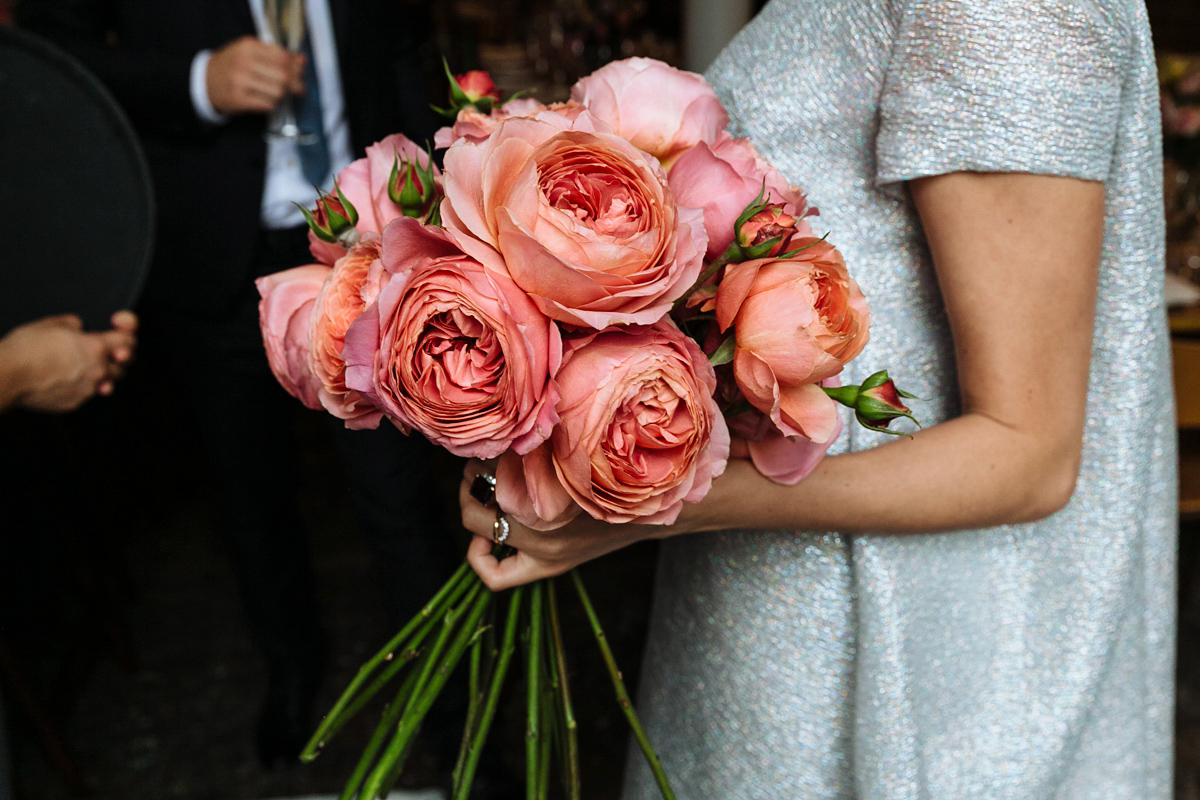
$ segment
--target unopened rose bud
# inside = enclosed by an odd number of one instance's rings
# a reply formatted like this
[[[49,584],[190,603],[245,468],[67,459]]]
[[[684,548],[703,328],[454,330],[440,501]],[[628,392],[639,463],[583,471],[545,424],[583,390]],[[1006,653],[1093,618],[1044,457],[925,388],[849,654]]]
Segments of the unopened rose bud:
[[[797,220],[785,212],[782,204],[773,203],[764,205],[738,226],[736,233],[737,242],[749,258],[760,258],[773,257],[786,250],[794,232]]]
[[[458,112],[464,109],[471,108],[488,115],[500,101],[500,92],[488,73],[480,70],[473,70],[457,76],[452,74],[447,63],[443,58],[444,70],[449,82],[449,91],[450,107],[446,109],[434,108],[440,113],[451,118],[457,117]]]
[[[422,166],[418,157],[414,156],[411,160],[397,152],[387,187],[389,199],[399,207],[405,216],[425,218],[441,193],[434,179],[434,168],[431,154],[427,153],[426,164]]]
[[[316,237],[326,242],[337,243],[345,247],[350,247],[357,242],[358,236],[355,226],[360,218],[354,206],[344,195],[335,181],[335,193],[320,192],[315,209],[311,210],[300,207],[310,228]]]
[[[500,94],[493,80],[486,71],[474,70],[455,77],[455,81],[464,94],[473,104],[484,98],[488,98],[495,102],[500,101]]]
[[[888,433],[896,433],[886,427],[895,419],[903,417],[920,424],[904,404],[902,399],[914,399],[915,396],[897,388],[885,370],[872,374],[859,386],[824,387],[825,393],[838,402],[853,409],[858,422],[868,429]]]

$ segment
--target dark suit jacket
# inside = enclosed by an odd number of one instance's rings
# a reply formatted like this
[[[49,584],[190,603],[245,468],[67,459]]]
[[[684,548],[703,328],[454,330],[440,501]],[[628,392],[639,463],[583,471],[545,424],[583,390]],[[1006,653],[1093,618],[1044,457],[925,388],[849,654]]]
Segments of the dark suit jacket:
[[[266,155],[264,115],[241,115],[224,125],[212,126],[197,118],[190,99],[189,72],[194,54],[256,32],[247,0],[21,0],[17,22],[58,42],[88,65],[114,93],[138,128],[154,178],[159,211],[155,255],[141,308],[184,310],[204,314],[223,314],[235,306],[253,277],[252,256],[258,225]],[[431,137],[436,123],[428,109],[428,85],[433,71],[421,4],[400,0],[330,0],[351,137],[356,153],[391,132],[405,132],[418,142]]]

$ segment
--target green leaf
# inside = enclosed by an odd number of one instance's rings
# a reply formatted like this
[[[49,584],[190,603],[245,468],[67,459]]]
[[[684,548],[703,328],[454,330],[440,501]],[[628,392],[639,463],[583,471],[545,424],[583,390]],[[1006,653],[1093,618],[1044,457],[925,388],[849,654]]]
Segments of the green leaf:
[[[733,360],[736,348],[736,332],[731,332],[721,343],[718,347],[709,357],[709,361],[714,367],[723,365],[729,363]]]

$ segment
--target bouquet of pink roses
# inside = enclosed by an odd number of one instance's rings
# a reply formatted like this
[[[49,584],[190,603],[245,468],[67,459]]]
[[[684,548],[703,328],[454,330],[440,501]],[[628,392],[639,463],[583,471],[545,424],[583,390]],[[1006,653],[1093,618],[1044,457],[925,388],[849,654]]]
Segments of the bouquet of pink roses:
[[[612,63],[576,83],[569,101],[548,106],[523,97],[503,104],[485,73],[469,73],[452,81],[452,124],[436,135],[444,166],[399,133],[379,142],[345,171],[308,214],[315,264],[260,278],[261,320],[269,361],[282,386],[311,408],[323,408],[356,428],[388,423],[423,435],[458,456],[497,460],[494,499],[502,511],[532,528],[555,529],[582,512],[605,521],[671,524],[685,503],[701,501],[729,459],[732,429],[761,473],[792,484],[812,470],[841,429],[838,402],[853,407],[860,422],[878,430],[909,411],[885,372],[857,386],[837,387],[836,377],[868,341],[868,306],[835,247],[812,234],[806,198],[744,140],[728,134],[726,112],[705,79],[644,58]],[[395,780],[417,727],[455,663],[469,657],[471,708],[455,780],[455,796],[464,798],[519,634],[527,646],[529,797],[544,797],[552,750],[561,757],[567,795],[579,796],[573,718],[552,581],[512,591],[501,622],[490,594],[465,566],[414,620],[368,663],[313,737],[306,758],[394,676],[402,685],[342,797],[377,795]],[[671,792],[605,649],[618,695],[667,798]],[[603,649],[604,641],[578,577],[573,579]]]

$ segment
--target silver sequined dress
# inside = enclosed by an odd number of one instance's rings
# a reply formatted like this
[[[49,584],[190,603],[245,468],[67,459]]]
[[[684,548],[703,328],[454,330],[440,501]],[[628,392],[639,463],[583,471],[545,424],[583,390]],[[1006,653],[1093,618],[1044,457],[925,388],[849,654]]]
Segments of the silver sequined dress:
[[[955,371],[946,319],[905,179],[960,170],[1048,173],[1105,181],[1108,200],[1082,472],[1069,507],[1041,522],[957,533],[907,536],[728,532],[679,538],[663,546],[639,706],[680,800],[860,798],[864,800],[1162,800],[1171,790],[1175,521],[1174,429],[1162,289],[1162,231],[1157,90],[1149,33],[1141,0],[773,0],[724,52],[709,73],[735,123],[822,211],[816,227],[838,245],[872,306],[872,342],[847,371],[850,383],[881,366],[921,398],[917,412],[928,423],[955,414]],[[641,800],[658,795],[637,751],[630,755],[625,798]],[[836,448],[858,450],[879,444],[878,435],[851,427]]]

